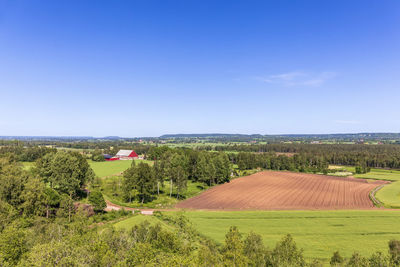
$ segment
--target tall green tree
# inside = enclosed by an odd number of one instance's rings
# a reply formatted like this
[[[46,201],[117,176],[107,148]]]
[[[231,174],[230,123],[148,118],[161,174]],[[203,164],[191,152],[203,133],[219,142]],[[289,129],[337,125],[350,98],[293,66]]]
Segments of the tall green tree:
[[[62,152],[58,152],[56,153],[51,153],[47,154],[36,163],[37,171],[46,183],[49,183],[50,187],[61,193],[65,193],[71,196],[73,195],[82,188],[85,183],[93,181],[94,177],[94,173],[87,161],[83,156],[78,153]]]
[[[25,215],[42,215],[45,213],[46,205],[45,185],[43,183],[40,178],[32,177],[27,182],[24,187],[23,193],[22,191],[21,196],[23,202],[21,205],[22,210]]]
[[[225,237],[225,241],[224,245],[222,249],[222,253],[224,265],[229,266],[246,266],[248,262],[248,258],[244,254],[244,243],[242,239],[242,236],[237,227],[231,226],[229,230]]]
[[[133,174],[134,180],[134,185],[136,189],[138,192],[139,197],[142,204],[146,201],[150,199],[154,189],[155,185],[155,178],[154,173],[151,167],[146,163],[140,162],[135,169],[134,176]]]

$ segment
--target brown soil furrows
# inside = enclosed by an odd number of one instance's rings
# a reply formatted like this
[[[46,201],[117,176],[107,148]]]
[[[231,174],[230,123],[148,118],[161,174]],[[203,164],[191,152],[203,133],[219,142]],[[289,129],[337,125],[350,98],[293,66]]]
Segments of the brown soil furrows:
[[[386,182],[380,181],[368,182],[361,179],[336,177],[301,173],[270,171],[264,171],[249,176],[238,178],[228,183],[211,188],[199,195],[181,202],[176,205],[177,208],[221,210],[247,210],[292,209],[367,209],[375,207],[369,197],[369,192],[375,188]]]

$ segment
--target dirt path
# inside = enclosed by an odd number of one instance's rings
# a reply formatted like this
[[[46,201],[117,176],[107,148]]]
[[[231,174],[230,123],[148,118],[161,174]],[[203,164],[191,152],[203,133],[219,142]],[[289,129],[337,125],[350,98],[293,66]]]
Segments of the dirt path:
[[[160,211],[176,211],[179,209],[163,209],[145,208],[136,208],[126,207],[115,204],[108,200],[106,200],[107,208],[106,206],[105,211],[117,210],[124,209],[130,211],[140,210],[141,212],[145,211],[143,212],[149,211],[147,212]]]

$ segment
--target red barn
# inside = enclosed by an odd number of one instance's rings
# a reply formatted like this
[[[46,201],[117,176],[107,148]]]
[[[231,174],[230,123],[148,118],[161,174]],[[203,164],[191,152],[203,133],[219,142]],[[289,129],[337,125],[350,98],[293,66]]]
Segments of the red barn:
[[[123,159],[131,160],[137,158],[138,158],[138,157],[137,153],[133,150],[120,150],[116,155],[114,158],[117,158],[122,160]]]

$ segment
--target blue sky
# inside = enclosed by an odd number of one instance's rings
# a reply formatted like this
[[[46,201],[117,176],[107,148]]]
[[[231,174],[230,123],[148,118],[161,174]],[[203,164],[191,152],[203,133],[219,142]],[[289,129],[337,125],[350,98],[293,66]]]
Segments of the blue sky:
[[[379,132],[400,132],[400,0],[379,1],[354,0],[316,1],[204,1],[185,0],[179,1],[72,1],[0,1],[0,92],[2,113],[0,121],[0,135],[26,135],[155,136],[167,133],[258,133],[262,134]]]

